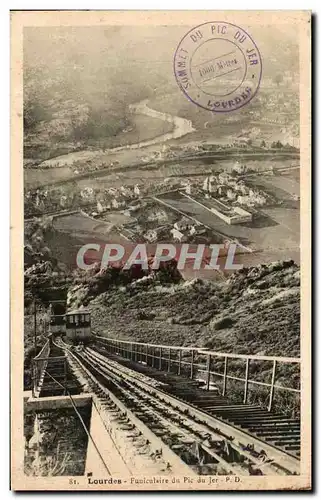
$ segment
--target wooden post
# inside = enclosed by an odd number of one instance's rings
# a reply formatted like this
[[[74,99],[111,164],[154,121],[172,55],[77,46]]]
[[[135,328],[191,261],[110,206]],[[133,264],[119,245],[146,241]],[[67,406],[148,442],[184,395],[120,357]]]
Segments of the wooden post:
[[[209,391],[210,385],[210,380],[211,362],[211,355],[208,355],[207,360],[207,365],[206,382],[206,390]]]
[[[182,351],[183,350],[179,349],[178,356],[178,375],[182,374],[181,373],[181,365],[182,355]]]
[[[244,393],[243,404],[246,404],[247,400],[248,388],[248,382],[249,368],[249,364],[250,360],[248,357],[246,360],[245,381],[244,388]]]
[[[152,347],[151,349],[152,353],[151,351],[152,362],[151,362],[153,369],[155,365],[155,347]]]
[[[194,373],[194,351],[192,348],[191,356],[190,373],[190,379],[193,379]]]
[[[171,350],[169,347],[168,354],[168,364],[167,371],[170,372],[171,362]]]
[[[148,358],[149,354],[148,353],[148,344],[146,344],[146,357],[145,362],[146,360],[146,366],[148,366]]]
[[[224,396],[226,393],[226,388],[227,376],[227,372],[228,360],[227,356],[225,356],[224,371],[223,382],[223,386],[222,395]]]
[[[36,384],[35,377],[35,368],[34,363],[35,365],[33,358],[31,361],[31,368],[32,384],[32,397],[36,396],[35,395],[35,382]]]
[[[159,369],[161,372],[162,368],[162,347],[160,347],[159,352]]]
[[[68,394],[67,393],[67,360],[65,357],[64,364],[64,395]]]
[[[34,345],[35,357],[37,354],[37,314],[36,303],[36,299],[34,299]]]
[[[274,391],[275,380],[276,370],[276,364],[277,362],[274,358],[273,364],[272,375],[270,391],[269,402],[268,407],[268,411],[270,412],[272,408],[273,399]]]

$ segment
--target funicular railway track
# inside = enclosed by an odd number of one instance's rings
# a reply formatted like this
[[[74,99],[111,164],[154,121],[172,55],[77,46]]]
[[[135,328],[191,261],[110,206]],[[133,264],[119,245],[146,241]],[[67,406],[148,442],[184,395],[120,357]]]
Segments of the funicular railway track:
[[[176,384],[168,388],[170,394],[198,409],[210,416],[212,416],[226,422],[268,444],[271,445],[285,454],[299,459],[300,453],[300,420],[297,418],[289,418],[282,414],[267,411],[254,404],[233,404],[228,402],[227,398],[215,393],[207,393],[192,384],[185,385],[181,384]]]
[[[115,407],[122,408],[127,416],[126,425],[136,427],[138,422],[153,436],[160,445],[163,456],[173,457],[173,453],[196,474],[277,475],[298,474],[300,463],[297,457],[278,446],[278,436],[284,437],[283,427],[295,440],[299,430],[298,421],[292,422],[277,415],[261,413],[259,408],[253,405],[235,406],[228,406],[225,400],[216,395],[211,397],[203,391],[203,399],[197,391],[193,392],[191,383],[188,391],[184,385],[177,385],[175,391],[171,385],[118,362],[116,358],[88,347],[78,352],[60,340],[58,344],[66,353],[69,361],[87,383],[88,387],[101,398],[112,401]],[[277,437],[272,445],[265,437],[270,437],[272,431]]]

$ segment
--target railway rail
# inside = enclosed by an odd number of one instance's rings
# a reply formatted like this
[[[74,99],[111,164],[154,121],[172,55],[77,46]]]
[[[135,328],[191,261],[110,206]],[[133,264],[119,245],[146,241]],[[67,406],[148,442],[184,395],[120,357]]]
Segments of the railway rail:
[[[164,461],[165,469],[176,470],[181,474],[184,469],[195,474],[277,475],[300,474],[300,462],[298,457],[280,448],[278,440],[272,444],[268,439],[274,431],[282,440],[285,432],[296,440],[299,428],[297,422],[290,422],[278,415],[267,414],[255,405],[228,405],[225,399],[216,394],[210,395],[204,391],[201,398],[194,381],[189,381],[189,385],[177,383],[174,391],[171,382],[161,381],[147,373],[143,373],[119,362],[119,358],[102,352],[99,348],[85,348],[81,351],[73,350],[60,339],[57,345],[64,350],[71,368],[86,390],[96,394],[101,410],[107,407],[113,411],[120,411],[127,427],[145,438],[145,445],[154,444],[150,456]]]

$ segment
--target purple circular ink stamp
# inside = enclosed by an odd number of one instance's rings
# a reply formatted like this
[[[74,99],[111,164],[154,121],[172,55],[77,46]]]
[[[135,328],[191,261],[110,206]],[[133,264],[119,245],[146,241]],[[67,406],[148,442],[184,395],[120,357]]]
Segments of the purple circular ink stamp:
[[[190,101],[202,108],[215,112],[229,112],[239,109],[251,101],[258,91],[262,73],[262,62],[260,53],[257,46],[251,37],[244,29],[227,22],[208,22],[192,29],[183,37],[176,50],[174,58],[174,73],[178,84],[180,88]]]

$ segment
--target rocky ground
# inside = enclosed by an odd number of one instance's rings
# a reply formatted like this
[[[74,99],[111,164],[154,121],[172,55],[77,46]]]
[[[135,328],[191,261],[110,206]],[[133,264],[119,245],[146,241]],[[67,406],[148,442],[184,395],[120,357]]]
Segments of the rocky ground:
[[[168,280],[160,281],[158,277],[149,275],[116,288],[109,288],[92,299],[93,290],[101,289],[94,280],[85,286],[79,285],[69,291],[68,297],[71,307],[77,307],[83,303],[91,310],[93,330],[102,335],[115,338],[148,342],[158,344],[191,345],[209,348],[219,352],[300,357],[300,268],[292,261],[283,261],[244,269],[232,275],[226,282],[205,281],[198,279],[173,283]],[[294,417],[299,415],[300,402],[298,394],[276,390],[273,408]],[[276,383],[286,387],[300,388],[299,364],[279,363],[276,374]],[[271,382],[272,362],[264,361],[251,361],[249,369],[250,379],[263,382]],[[269,396],[269,388],[250,384],[248,400],[266,407]],[[244,383],[229,380],[229,393],[234,400],[240,403],[243,399]],[[229,365],[230,375],[245,377],[245,366],[242,360],[230,360]],[[214,358],[215,370],[223,374],[224,358]]]
[[[206,347],[219,352],[300,357],[300,268],[291,260],[242,269],[224,281],[217,282],[198,279],[184,281],[173,263],[155,272],[132,269],[127,271],[117,268],[90,272],[85,275],[77,272],[69,276],[64,288],[67,292],[68,285],[67,305],[70,310],[84,306],[91,311],[93,332],[109,337],[161,344]],[[26,272],[26,291],[33,290],[50,302],[51,294],[59,292],[61,287],[53,285],[60,277],[51,272],[47,282],[43,284],[43,274],[37,275],[38,268],[30,274]],[[277,370],[277,384],[299,388],[300,376],[297,364],[280,364]],[[29,387],[29,359],[32,354],[32,302],[28,307],[30,316],[25,325],[25,386]],[[271,381],[271,362],[251,362],[250,373],[252,380]],[[230,367],[236,376],[244,376],[244,366],[234,361]],[[219,372],[224,359],[220,358],[216,364]],[[287,405],[287,399],[282,398],[282,405]],[[236,386],[235,394],[240,390]]]
[[[299,356],[300,350],[300,268],[292,261],[286,261],[244,269],[234,274],[226,282],[213,282],[196,279],[188,282],[170,283],[161,283],[156,279],[149,276],[120,287],[103,292],[89,302],[92,318],[93,330],[113,337],[158,343],[184,345],[198,345],[211,348],[218,351],[285,356]],[[69,291],[69,301],[78,307],[88,294],[85,287],[79,286]]]

